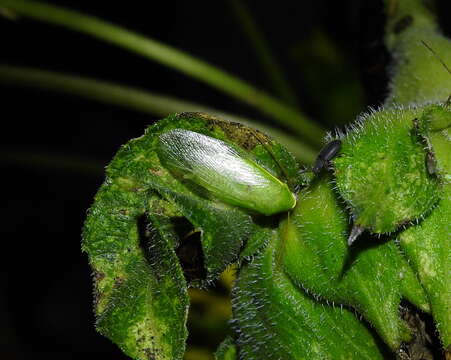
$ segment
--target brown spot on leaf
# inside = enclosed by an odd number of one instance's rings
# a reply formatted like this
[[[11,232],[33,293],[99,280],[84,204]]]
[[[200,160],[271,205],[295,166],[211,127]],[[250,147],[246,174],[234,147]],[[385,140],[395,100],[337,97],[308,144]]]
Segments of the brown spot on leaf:
[[[122,285],[125,280],[123,277],[119,276],[117,276],[116,278],[115,276],[114,283],[114,287],[116,288]]]
[[[93,303],[95,308],[97,308],[97,306],[99,303],[102,297],[102,295],[100,291],[98,286],[98,282],[105,278],[105,273],[96,271],[94,271],[92,275],[94,281],[93,292]]]
[[[222,119],[205,113],[188,112],[186,113],[182,113],[177,116],[187,118],[199,118],[206,121],[206,126],[209,130],[214,132],[218,128],[222,130],[228,139],[232,142],[239,145],[239,146],[248,151],[253,150],[258,144],[271,144],[270,138],[263,133],[240,123],[227,121]]]
[[[426,161],[426,166],[427,170],[430,175],[436,175],[437,173],[437,162],[434,155],[431,151],[427,151],[426,154],[425,163]]]
[[[96,280],[96,282],[100,281],[105,278],[105,273],[97,271],[94,271],[92,275],[95,282]]]
[[[161,169],[155,168],[150,168],[149,171],[151,174],[158,176],[163,176],[164,174],[164,173]]]
[[[266,135],[259,131],[255,129],[250,128],[242,124],[237,123],[233,122],[219,121],[215,120],[216,121],[211,121],[208,127],[213,131],[215,127],[219,127],[224,133],[229,140],[237,144],[241,147],[247,151],[251,151],[258,145],[267,145],[271,143],[271,141]]]

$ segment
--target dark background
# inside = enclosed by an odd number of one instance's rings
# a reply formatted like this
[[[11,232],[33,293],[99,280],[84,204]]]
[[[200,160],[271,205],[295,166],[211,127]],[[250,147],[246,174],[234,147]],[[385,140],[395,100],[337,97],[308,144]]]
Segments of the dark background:
[[[2,194],[1,223],[2,259],[0,263],[0,359],[78,359],[91,355],[101,359],[126,359],[116,347],[95,332],[93,324],[90,270],[85,256],[80,251],[80,232],[86,211],[103,179],[102,169],[114,155],[120,145],[141,134],[157,117],[51,92],[6,86],[0,83],[1,153]],[[338,1],[316,0],[310,1],[246,2],[299,97],[299,104],[325,127],[339,126],[351,120],[368,105],[378,106],[384,98],[386,86],[386,67],[389,60],[381,40],[384,19],[381,1]],[[186,76],[115,47],[74,32],[24,19],[13,21],[0,18],[0,62],[74,73],[127,84],[194,101],[224,110],[266,120],[254,110]],[[257,60],[256,55],[239,26],[228,1],[143,1],[109,2],[86,0],[70,1],[54,0],[50,2],[69,7],[103,18],[186,51],[241,77],[258,87],[270,90],[270,86]],[[450,35],[451,27],[443,15],[451,13],[449,0],[437,1],[445,31]],[[318,49],[318,33],[335,47],[330,58]],[[193,339],[194,343],[202,343],[202,339]]]

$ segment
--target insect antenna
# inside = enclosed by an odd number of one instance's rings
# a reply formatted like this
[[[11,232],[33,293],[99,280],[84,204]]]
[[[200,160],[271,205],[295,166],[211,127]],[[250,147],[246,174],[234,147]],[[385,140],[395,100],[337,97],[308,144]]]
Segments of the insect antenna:
[[[422,43],[434,56],[440,62],[450,75],[451,75],[451,70],[448,66],[438,54],[423,40],[421,40]]]
[[[427,44],[424,40],[421,40],[421,42],[434,56],[442,65],[451,76],[451,70],[448,66],[443,60],[435,51],[432,47]],[[451,105],[451,94],[450,94],[445,103],[447,106]]]
[[[261,135],[255,130],[252,131],[253,136],[257,139],[257,141],[261,143],[261,144],[270,155],[281,171],[287,182],[291,184],[290,182],[290,178],[286,170],[280,163],[277,159],[271,148],[265,142],[261,137]]]

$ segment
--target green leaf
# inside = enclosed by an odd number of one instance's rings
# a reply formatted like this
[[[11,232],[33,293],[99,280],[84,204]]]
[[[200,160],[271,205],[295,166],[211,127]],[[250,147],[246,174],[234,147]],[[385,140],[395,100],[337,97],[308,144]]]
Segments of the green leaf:
[[[409,336],[399,316],[398,308],[402,295],[424,310],[428,310],[428,300],[408,263],[402,255],[393,241],[378,242],[374,241],[363,241],[349,249],[347,245],[347,238],[350,231],[348,217],[332,188],[331,178],[325,177],[315,181],[300,194],[298,205],[281,228],[283,251],[282,260],[285,272],[299,289],[306,289],[316,297],[330,302],[351,306],[360,312],[374,327],[387,344],[395,351],[403,340],[408,340]]]
[[[433,318],[439,332],[444,348],[449,348],[451,345],[451,293],[449,290],[449,284],[451,276],[451,260],[450,256],[451,252],[450,244],[451,202],[451,186],[447,185],[444,197],[437,207],[423,222],[402,232],[399,237],[401,247],[402,247],[416,272],[427,294],[430,301]]]
[[[431,305],[432,314],[439,332],[444,348],[449,349],[451,345],[451,293],[449,289],[449,283],[451,276],[451,261],[450,234],[451,212],[451,138],[450,134],[451,118],[451,109],[435,106],[420,119],[420,126],[425,136],[427,136],[428,148],[436,162],[437,175],[443,183],[443,197],[431,214],[416,226],[407,229],[399,235],[400,244],[410,261],[428,295]]]
[[[161,163],[157,151],[160,144],[160,136],[174,129],[183,129],[196,132],[237,146],[271,176],[284,180],[290,186],[299,183],[299,168],[295,159],[279,144],[257,131],[236,123],[231,123],[200,113],[186,113],[171,116],[150,127],[142,137],[132,140],[121,148],[107,169],[107,178],[96,196],[87,218],[83,234],[83,249],[89,256],[94,272],[96,299],[95,309],[98,330],[120,346],[126,354],[136,359],[182,359],[186,337],[186,323],[188,302],[185,277],[192,285],[202,284],[216,278],[229,264],[238,260],[240,252],[248,240],[253,239],[245,252],[250,256],[265,244],[265,234],[274,222],[271,217],[261,217],[242,208],[227,204],[202,187],[174,174]],[[200,240],[201,251],[196,253],[196,239]]]
[[[185,326],[188,307],[188,300],[185,280],[173,248],[157,232],[149,239],[151,251],[143,246],[140,225],[141,220],[145,216],[146,200],[145,192],[130,178],[126,178],[117,174],[105,182],[96,196],[95,202],[89,212],[85,225],[83,236],[83,251],[88,253],[94,274],[96,326],[99,331],[120,346],[126,354],[136,359],[147,359],[152,356],[156,359],[178,359],[183,355],[187,331]]]
[[[232,302],[234,317],[234,326],[237,337],[236,343],[239,349],[239,358],[244,360],[303,359],[383,359],[370,331],[355,316],[351,311],[341,307],[332,307],[316,301],[293,284],[280,265],[284,255],[282,229],[273,231],[269,244],[264,251],[255,256],[254,260],[241,268],[237,282],[232,295]],[[297,254],[298,258],[305,255]]]
[[[440,185],[437,178],[429,176],[425,163],[426,154],[424,150],[424,144],[415,132],[414,125],[416,118],[420,117],[425,108],[405,108],[383,109],[360,118],[356,124],[351,127],[352,131],[342,139],[343,143],[340,156],[333,160],[335,171],[337,187],[341,197],[345,200],[352,213],[354,224],[366,228],[375,233],[390,233],[407,224],[412,223],[426,215],[436,204],[441,196]]]

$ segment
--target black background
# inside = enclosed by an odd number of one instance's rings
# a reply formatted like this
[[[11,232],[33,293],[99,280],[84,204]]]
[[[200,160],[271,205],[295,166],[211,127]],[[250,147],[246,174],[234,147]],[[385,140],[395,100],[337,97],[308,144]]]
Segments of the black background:
[[[117,348],[94,331],[93,324],[90,270],[86,258],[80,251],[80,232],[86,212],[98,187],[103,180],[102,169],[114,155],[120,145],[141,134],[157,117],[51,92],[0,85],[2,204],[1,208],[0,319],[0,359],[78,359],[91,355],[101,359],[126,359]],[[24,19],[13,22],[0,17],[0,62],[38,67],[115,81],[194,101],[232,112],[266,120],[249,107],[181,74],[126,51],[74,32]],[[304,109],[315,118],[320,113],[287,50],[297,41],[301,40],[317,28],[323,28],[345,55],[347,61],[357,72],[364,85],[367,105],[379,106],[385,94],[387,56],[381,41],[384,17],[381,1],[341,1],[315,0],[309,1],[247,2],[275,54],[285,69]],[[186,51],[240,76],[260,88],[269,88],[253,51],[239,27],[227,1],[141,1],[112,2],[80,0],[75,2],[56,0],[50,2],[69,7],[103,18]],[[445,22],[445,14],[451,14],[449,0],[438,1],[444,29],[449,35],[451,24]],[[98,171],[78,168],[61,161],[57,157],[84,161],[97,167]]]

